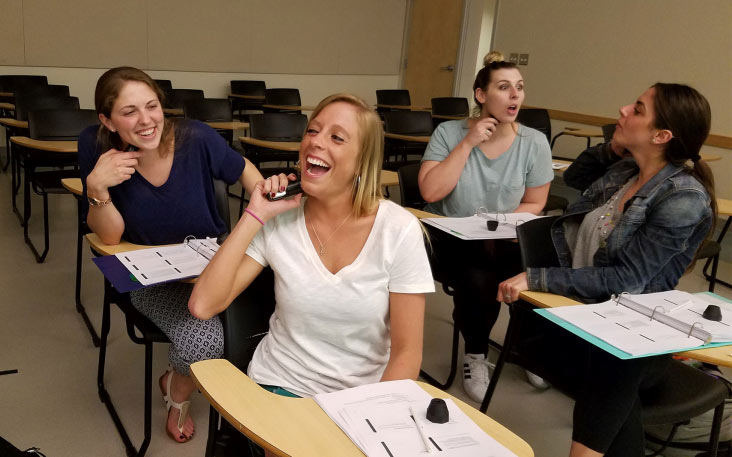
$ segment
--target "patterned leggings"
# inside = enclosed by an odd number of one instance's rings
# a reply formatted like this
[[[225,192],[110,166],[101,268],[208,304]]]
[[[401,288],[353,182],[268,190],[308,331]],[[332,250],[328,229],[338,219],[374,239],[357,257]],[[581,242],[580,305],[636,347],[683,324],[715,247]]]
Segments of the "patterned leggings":
[[[224,345],[223,330],[219,317],[216,316],[208,320],[200,320],[191,315],[188,309],[188,302],[194,285],[186,283],[176,282],[141,289],[130,293],[131,302],[135,308],[147,317],[161,330],[165,333],[172,343],[169,350],[169,360],[175,372],[188,376],[190,363],[203,360],[222,357]]]

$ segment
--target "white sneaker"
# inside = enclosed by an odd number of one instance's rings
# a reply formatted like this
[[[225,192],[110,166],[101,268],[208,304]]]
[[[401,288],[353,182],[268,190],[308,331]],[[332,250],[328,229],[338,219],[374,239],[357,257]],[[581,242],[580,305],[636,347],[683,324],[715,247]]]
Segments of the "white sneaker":
[[[545,390],[549,388],[550,384],[541,377],[533,373],[528,370],[525,370],[527,377],[528,381],[531,385],[537,389],[541,390]]]
[[[468,396],[475,402],[482,402],[488,387],[490,381],[489,376],[489,364],[484,354],[465,354],[463,358],[463,387]]]

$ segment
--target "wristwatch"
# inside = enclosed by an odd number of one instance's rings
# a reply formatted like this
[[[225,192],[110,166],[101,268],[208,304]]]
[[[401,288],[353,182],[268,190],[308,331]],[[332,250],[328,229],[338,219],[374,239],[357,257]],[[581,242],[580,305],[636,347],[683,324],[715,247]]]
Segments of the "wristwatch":
[[[90,206],[97,207],[102,207],[107,205],[112,202],[111,201],[111,197],[106,199],[107,200],[102,200],[89,196],[87,196],[88,202]]]

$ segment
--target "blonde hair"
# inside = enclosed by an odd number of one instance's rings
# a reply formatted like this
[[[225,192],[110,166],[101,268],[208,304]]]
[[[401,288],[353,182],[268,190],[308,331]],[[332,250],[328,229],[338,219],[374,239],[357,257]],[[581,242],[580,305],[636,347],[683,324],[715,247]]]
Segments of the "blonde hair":
[[[492,51],[487,54],[484,57],[483,61],[483,65],[485,66],[489,65],[494,62],[501,62],[505,61],[505,57],[503,53],[499,51]]]
[[[379,117],[375,110],[368,105],[364,100],[354,95],[346,93],[339,93],[328,96],[320,102],[310,116],[309,122],[316,118],[325,107],[336,102],[343,102],[355,107],[357,111],[358,132],[360,144],[359,154],[357,163],[356,174],[353,179],[352,199],[353,203],[353,214],[356,218],[370,213],[376,209],[380,200],[384,198],[381,189],[381,171],[383,159],[384,139],[383,127]]]

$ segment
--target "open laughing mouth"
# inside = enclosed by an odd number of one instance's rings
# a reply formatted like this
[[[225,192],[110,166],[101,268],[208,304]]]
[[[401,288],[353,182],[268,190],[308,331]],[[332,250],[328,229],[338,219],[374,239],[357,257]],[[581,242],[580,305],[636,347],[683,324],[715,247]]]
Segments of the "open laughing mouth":
[[[136,134],[141,137],[147,139],[154,137],[155,134],[157,129],[156,127],[151,127],[151,128],[144,130],[137,131]]]
[[[306,159],[306,171],[309,176],[318,177],[325,175],[330,170],[331,166],[321,159],[309,155]]]
[[[510,105],[507,109],[507,113],[512,116],[517,114],[518,112],[518,105],[513,104],[515,105]]]

